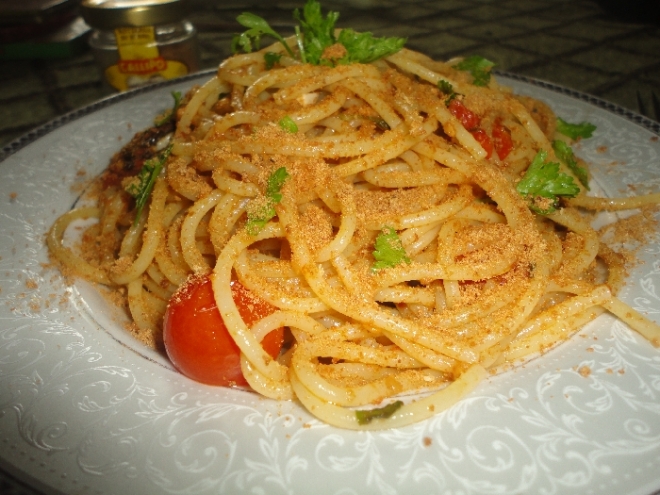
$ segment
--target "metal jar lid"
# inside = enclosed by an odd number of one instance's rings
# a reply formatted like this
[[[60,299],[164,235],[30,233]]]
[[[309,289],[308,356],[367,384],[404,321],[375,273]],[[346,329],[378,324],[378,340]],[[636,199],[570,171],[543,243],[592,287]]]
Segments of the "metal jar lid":
[[[81,4],[81,13],[85,21],[94,28],[110,30],[120,27],[132,27],[151,26],[170,23],[180,22],[189,11],[189,0],[83,0]]]

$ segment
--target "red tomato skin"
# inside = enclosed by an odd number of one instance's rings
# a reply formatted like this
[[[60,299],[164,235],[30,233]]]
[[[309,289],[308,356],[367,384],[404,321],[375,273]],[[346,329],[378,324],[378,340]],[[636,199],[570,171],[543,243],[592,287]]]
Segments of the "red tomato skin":
[[[164,318],[163,333],[166,351],[172,363],[180,372],[193,380],[211,385],[228,386],[249,386],[240,369],[240,350],[230,335],[216,306],[210,278],[202,276],[190,277],[171,298]],[[238,282],[232,282],[232,294],[240,314],[248,326],[276,310],[271,305],[252,294]],[[283,339],[283,329],[278,329],[269,333],[262,343],[265,349],[272,357],[276,357],[281,348]]]
[[[482,147],[487,154],[486,159],[490,158],[492,154],[493,148],[493,144],[491,139],[485,131],[481,129],[477,129],[470,132],[475,139]]]
[[[492,130],[493,143],[496,152],[500,160],[504,160],[513,149],[513,143],[510,130],[499,122],[496,122]]]
[[[456,99],[452,99],[448,107],[451,114],[459,120],[466,130],[470,131],[478,128],[480,124],[480,119],[478,115],[470,110],[460,101]]]

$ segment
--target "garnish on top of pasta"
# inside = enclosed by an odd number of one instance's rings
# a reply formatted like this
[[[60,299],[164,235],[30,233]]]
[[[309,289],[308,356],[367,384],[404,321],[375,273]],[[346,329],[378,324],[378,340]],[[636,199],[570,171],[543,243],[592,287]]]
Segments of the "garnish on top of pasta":
[[[175,99],[175,107],[118,153],[95,184],[96,206],[71,210],[56,221],[48,237],[51,254],[67,268],[89,280],[117,289],[132,318],[131,331],[149,345],[165,349],[176,368],[191,378],[209,384],[246,387],[275,400],[299,400],[313,415],[337,427],[356,429],[395,428],[428,418],[458,401],[488,375],[552,347],[606,310],[659,346],[660,327],[614,297],[626,277],[625,257],[603,242],[584,211],[627,209],[657,204],[660,194],[618,199],[588,197],[588,165],[573,153],[572,143],[593,133],[593,127],[558,121],[547,104],[511,93],[490,76],[491,63],[477,56],[440,63],[402,46],[404,41],[335,29],[336,14],[321,15],[319,4],[311,0],[296,17],[301,24],[293,37],[280,37],[260,18],[245,13],[239,20],[249,30],[236,38],[235,47],[249,50],[226,59],[208,82]],[[74,249],[63,245],[63,232],[74,219],[97,217]],[[275,44],[258,50],[256,43],[263,34],[277,37]]]

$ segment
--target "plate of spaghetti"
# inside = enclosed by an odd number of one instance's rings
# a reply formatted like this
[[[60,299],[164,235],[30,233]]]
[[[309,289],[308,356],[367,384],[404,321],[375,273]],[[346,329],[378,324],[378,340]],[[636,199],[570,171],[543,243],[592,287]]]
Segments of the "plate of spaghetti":
[[[492,72],[492,63],[477,56],[437,62],[404,46],[405,40],[335,29],[336,13],[323,14],[312,0],[295,17],[301,23],[296,35],[282,38],[262,19],[247,13],[238,18],[248,30],[234,39],[236,53],[215,70],[112,97],[52,124],[4,159],[2,189],[8,201],[3,207],[0,379],[3,466],[54,490],[106,493],[650,493],[659,488],[660,444],[660,253],[657,224],[660,195],[660,145],[656,132],[612,111],[605,102],[543,82]],[[261,48],[263,34],[276,42]]]

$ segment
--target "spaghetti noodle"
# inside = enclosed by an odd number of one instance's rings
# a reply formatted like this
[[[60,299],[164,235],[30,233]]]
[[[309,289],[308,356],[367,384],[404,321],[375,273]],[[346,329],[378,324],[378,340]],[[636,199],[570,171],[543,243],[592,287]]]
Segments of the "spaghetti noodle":
[[[215,301],[230,335],[240,350],[242,373],[252,389],[268,397],[284,400],[296,399],[321,420],[343,428],[366,429],[398,427],[435,415],[471,391],[487,374],[558,344],[606,309],[659,346],[660,328],[614,297],[625,276],[624,258],[605,245],[582,213],[582,209],[628,209],[658,203],[659,195],[614,200],[589,198],[574,171],[562,162],[560,172],[579,189],[574,199],[549,201],[541,195],[527,198],[515,188],[541,150],[550,162],[560,162],[551,143],[556,137],[554,113],[541,102],[516,96],[493,80],[479,87],[469,72],[405,49],[369,64],[309,65],[290,57],[296,47],[294,38],[261,50],[227,59],[207,83],[188,92],[176,114],[176,127],[137,136],[132,148],[158,157],[158,150],[140,143],[162,140],[169,153],[141,216],[128,192],[138,170],[126,172],[126,149],[96,184],[97,205],[67,212],[55,223],[47,239],[52,254],[65,266],[89,280],[121,289],[133,322],[133,332],[154,346],[162,346],[162,319],[172,295],[191,275],[211,277]],[[249,327],[240,314],[229,287],[236,278],[249,291],[276,308],[274,312]],[[75,218],[98,218],[83,236],[81,250],[63,246],[63,233]],[[265,335],[284,326],[289,337],[283,351],[274,360],[259,343]],[[404,256],[390,265],[374,267],[378,241]],[[287,173],[273,197],[268,180],[282,168]],[[396,405],[377,410],[373,421],[363,411],[381,403]],[[426,391],[422,399],[392,402],[404,395]],[[267,69],[264,54],[278,54],[275,66]],[[271,211],[256,228],[249,223],[265,211]]]

